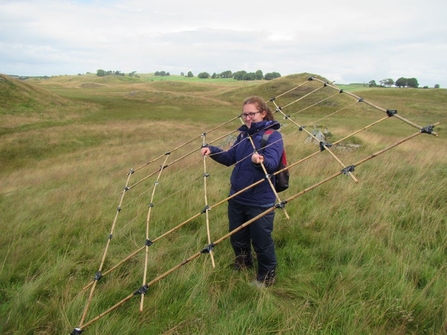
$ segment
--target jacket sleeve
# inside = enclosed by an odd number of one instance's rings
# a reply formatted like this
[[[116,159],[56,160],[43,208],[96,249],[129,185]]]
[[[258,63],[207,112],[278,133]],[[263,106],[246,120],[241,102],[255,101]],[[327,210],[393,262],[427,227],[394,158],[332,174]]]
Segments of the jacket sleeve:
[[[215,161],[226,166],[230,166],[236,163],[236,147],[237,145],[240,141],[240,137],[239,135],[237,139],[235,142],[231,147],[230,149],[226,151],[221,149],[221,148],[213,146],[208,146],[211,152],[210,154],[210,158],[211,158]]]

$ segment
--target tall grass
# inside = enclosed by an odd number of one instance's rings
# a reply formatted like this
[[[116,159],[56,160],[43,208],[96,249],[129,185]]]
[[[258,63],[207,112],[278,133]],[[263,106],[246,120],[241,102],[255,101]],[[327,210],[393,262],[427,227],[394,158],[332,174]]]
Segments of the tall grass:
[[[144,300],[144,311],[139,313],[140,297],[135,297],[85,329],[85,334],[439,334],[446,333],[447,287],[446,189],[447,168],[444,127],[440,125],[438,138],[424,134],[356,167],[354,174],[360,183],[343,174],[286,204],[290,220],[280,210],[276,211],[274,236],[279,262],[277,284],[264,291],[248,285],[255,275],[253,271],[235,272],[232,268],[232,251],[227,240],[214,247],[215,269],[208,254],[201,255],[172,274],[150,286]],[[94,91],[61,85],[62,77],[38,84],[64,97],[96,108],[79,111],[76,118],[64,125],[40,125],[38,129],[25,129],[19,124],[3,134],[0,149],[2,153],[0,205],[2,209],[0,247],[0,334],[69,334],[79,321],[90,290],[82,290],[92,279],[99,266],[129,170],[139,168],[130,178],[131,189],[125,193],[104,268],[110,268],[144,245],[146,222],[152,191],[156,187],[149,230],[152,241],[204,209],[203,160],[199,153],[203,132],[238,114],[240,100],[254,92],[279,94],[287,85],[289,78],[249,88],[202,90],[200,94],[182,84],[168,96],[182,95],[201,100],[186,106],[170,100],[151,103],[144,97],[156,88],[143,86],[140,98],[123,96],[135,83],[108,83],[109,87]],[[201,214],[149,247],[148,282],[174,267],[207,245],[205,215]],[[99,281],[86,320],[94,318],[139,288],[143,282],[144,252],[140,252]],[[418,130],[391,118],[332,149],[345,165],[353,164]],[[286,200],[342,168],[326,150],[291,169],[292,186],[279,196]],[[324,112],[318,109],[297,114],[294,118],[309,126],[315,123],[327,126],[334,141],[380,117],[380,112],[356,110],[319,122]],[[206,159],[208,204],[214,205],[227,196],[230,169]],[[284,121],[283,131],[289,161],[293,162],[318,150],[315,144],[305,143],[306,134]],[[410,115],[426,123],[446,119],[443,113],[419,114],[412,99],[399,91],[394,97],[385,90],[386,102],[407,109]],[[224,203],[209,210],[211,237],[215,240],[227,233],[226,208]],[[237,121],[205,136],[208,143],[240,125]],[[434,90],[424,90],[426,95],[416,97],[433,105],[432,111],[441,111],[432,100]],[[157,171],[168,153],[168,165],[156,186]],[[168,84],[163,82],[158,91],[166,95]],[[340,101],[322,107],[340,109]],[[222,101],[209,110],[207,101]],[[173,150],[194,137],[192,144]],[[83,83],[78,77],[72,77],[77,86]],[[361,144],[356,148],[345,146],[350,143]],[[295,104],[290,113],[301,110]]]

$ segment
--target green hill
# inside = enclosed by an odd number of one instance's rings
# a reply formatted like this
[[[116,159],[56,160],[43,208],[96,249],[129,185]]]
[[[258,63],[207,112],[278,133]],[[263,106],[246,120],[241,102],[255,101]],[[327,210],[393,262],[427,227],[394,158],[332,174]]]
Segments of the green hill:
[[[4,133],[13,132],[19,129],[27,129],[45,127],[61,123],[68,122],[74,118],[78,118],[85,108],[95,108],[91,105],[74,103],[70,100],[53,93],[46,89],[34,84],[32,81],[27,81],[21,80],[0,74],[0,115],[2,119],[2,123],[0,127],[0,133]]]

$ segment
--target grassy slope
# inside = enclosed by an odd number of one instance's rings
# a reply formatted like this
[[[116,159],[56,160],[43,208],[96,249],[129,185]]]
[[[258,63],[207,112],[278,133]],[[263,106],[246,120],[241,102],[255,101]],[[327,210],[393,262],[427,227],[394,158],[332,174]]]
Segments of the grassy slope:
[[[168,163],[179,161],[164,171],[151,214],[151,239],[155,238],[203,209],[203,162],[198,153],[182,157],[199,148],[202,142],[201,134],[237,115],[242,98],[255,93],[267,98],[274,97],[306,81],[307,73],[268,82],[247,83],[153,80],[149,77],[136,78],[58,77],[43,81],[20,82],[3,77],[0,103],[2,120],[0,152],[2,186],[0,204],[2,210],[0,248],[0,331],[5,334],[68,334],[78,323],[89,293],[81,290],[98,269],[129,168],[137,169],[129,183],[142,182],[126,193],[105,265],[106,270],[142,245],[155,176],[144,180],[166,159],[164,153],[172,150]],[[368,89],[354,92],[384,108],[397,109],[399,114],[423,125],[439,121],[438,138],[422,135],[356,168],[357,185],[348,177],[337,178],[289,202],[286,207],[290,220],[277,211],[275,234],[279,263],[278,283],[272,289],[261,291],[247,286],[254,273],[236,273],[231,270],[232,255],[227,240],[216,246],[214,270],[207,255],[199,257],[149,288],[142,313],[138,312],[139,298],[134,298],[86,329],[85,334],[237,334],[302,334],[439,334],[446,331],[446,272],[447,241],[445,235],[447,194],[444,186],[447,176],[445,128],[446,90]],[[302,100],[296,101],[314,89],[304,85],[280,100],[285,112],[301,125],[329,127],[332,142],[382,117],[381,112],[357,103],[342,111],[341,107],[353,100],[338,94],[309,110],[302,110],[323,98],[327,87]],[[148,279],[153,279],[203,248],[207,244],[204,218],[203,214],[149,248]],[[99,282],[86,322],[141,287],[144,252],[139,254]],[[390,119],[344,142],[363,145],[356,151],[333,148],[342,161],[351,164],[417,131],[404,123]],[[341,168],[325,152],[291,169],[293,185],[281,197],[288,199]],[[207,161],[209,204],[215,204],[227,195],[229,169]],[[293,162],[315,151],[315,147],[303,144],[306,134],[283,120],[289,162]],[[211,233],[213,241],[226,233],[225,203],[210,211]],[[208,134],[206,140],[224,144],[228,137],[219,138],[239,125],[236,121]],[[190,145],[180,146],[190,139],[195,139]],[[324,118],[330,112],[336,113],[332,118]]]

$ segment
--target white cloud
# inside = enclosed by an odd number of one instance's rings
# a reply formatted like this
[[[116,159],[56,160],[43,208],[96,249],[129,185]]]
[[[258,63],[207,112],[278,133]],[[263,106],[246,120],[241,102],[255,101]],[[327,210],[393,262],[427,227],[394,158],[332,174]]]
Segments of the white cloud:
[[[169,0],[145,2],[141,0],[85,1],[20,0],[12,2],[0,2],[0,73],[31,75],[75,74],[95,71],[99,68],[126,71],[152,72],[158,70],[166,70],[172,73],[191,70],[195,73],[261,69],[264,73],[276,71],[284,75],[302,72],[314,73],[339,82],[366,82],[391,77],[416,77],[422,85],[447,87],[447,74],[445,69],[447,25],[443,16],[447,9],[445,1],[432,0],[424,4],[418,2],[377,0],[373,3],[361,3],[351,0],[340,2],[324,0],[304,4],[282,0],[255,3],[230,0],[223,2],[206,2],[202,0]]]

